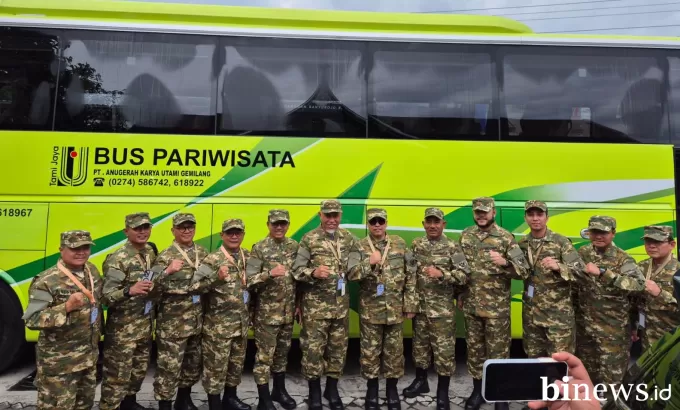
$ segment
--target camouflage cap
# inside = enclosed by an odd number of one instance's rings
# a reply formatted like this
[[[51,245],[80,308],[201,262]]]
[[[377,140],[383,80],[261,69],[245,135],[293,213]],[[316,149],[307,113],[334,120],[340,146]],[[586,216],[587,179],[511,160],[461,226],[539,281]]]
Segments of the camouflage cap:
[[[669,241],[673,239],[673,228],[670,226],[644,226],[644,234],[642,238],[643,239],[647,238],[662,242]]]
[[[173,226],[177,226],[185,222],[190,222],[196,224],[196,220],[193,214],[191,213],[177,213],[173,218]]]
[[[268,217],[268,221],[272,223],[280,221],[290,222],[290,218],[289,213],[287,210],[283,209],[273,209],[269,211]]]
[[[369,221],[373,219],[374,218],[381,218],[386,220],[387,218],[387,212],[385,209],[381,208],[372,208],[367,210],[367,220]]]
[[[243,221],[240,219],[235,218],[237,219],[228,219],[223,222],[222,227],[222,232],[225,232],[231,229],[236,229],[245,230],[245,226]]]
[[[603,216],[595,215],[597,216],[593,216],[589,219],[588,230],[597,230],[601,231],[610,232],[616,228],[616,221],[613,217]]]
[[[530,209],[532,208],[536,208],[542,210],[543,212],[547,212],[547,206],[545,202],[537,200],[529,200],[525,202],[525,211]]]
[[[434,207],[433,207],[425,209],[425,215],[424,213],[425,218],[432,216],[433,216],[441,220],[445,219],[444,218],[444,214],[442,210],[438,208]]]
[[[472,201],[473,206],[473,210],[480,210],[484,212],[488,212],[494,209],[495,205],[494,199],[490,197],[479,197]]]
[[[320,209],[322,213],[342,212],[342,207],[339,201],[335,200],[325,200],[321,202],[321,206]]]
[[[72,230],[70,231],[66,231],[61,233],[60,245],[70,248],[76,248],[85,245],[92,245],[96,244],[92,240],[91,235],[89,231],[79,230]]]
[[[132,214],[126,216],[125,221],[127,227],[134,228],[147,224],[152,225],[149,213],[145,212],[140,212]]]

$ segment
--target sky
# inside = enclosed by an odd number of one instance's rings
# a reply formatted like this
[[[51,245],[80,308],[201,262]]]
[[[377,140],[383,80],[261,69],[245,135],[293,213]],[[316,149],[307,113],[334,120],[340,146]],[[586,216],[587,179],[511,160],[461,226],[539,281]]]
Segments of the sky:
[[[222,4],[227,5],[295,8],[430,13],[448,13],[477,14],[503,16],[523,22],[536,32],[553,33],[579,33],[672,36],[680,36],[680,0],[135,0],[154,2]]]

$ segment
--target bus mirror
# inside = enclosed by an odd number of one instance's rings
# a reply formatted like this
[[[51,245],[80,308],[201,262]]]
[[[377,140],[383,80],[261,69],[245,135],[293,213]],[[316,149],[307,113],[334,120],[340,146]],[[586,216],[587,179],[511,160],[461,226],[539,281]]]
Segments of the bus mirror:
[[[587,228],[585,228],[580,231],[581,238],[582,237],[584,239],[589,239],[589,232]]]

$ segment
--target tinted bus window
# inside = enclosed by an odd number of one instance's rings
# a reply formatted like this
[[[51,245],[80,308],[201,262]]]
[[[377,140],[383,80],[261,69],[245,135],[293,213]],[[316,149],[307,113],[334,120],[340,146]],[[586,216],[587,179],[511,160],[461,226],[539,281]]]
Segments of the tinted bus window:
[[[538,141],[603,142],[631,142],[654,143],[665,142],[662,137],[668,135],[668,122],[664,122],[665,114],[664,88],[665,64],[651,52],[632,50],[612,50],[600,48],[581,49],[532,47],[534,48],[511,48],[503,58],[504,84],[504,105],[507,124],[504,139]]]
[[[453,45],[408,44],[373,43],[371,48],[372,58],[368,81],[369,112],[370,116],[369,137],[374,138],[468,139],[477,140],[498,138],[498,125],[493,108],[495,81],[495,68],[490,55],[482,48]]]
[[[59,38],[54,32],[30,29],[3,27],[0,31],[0,129],[25,130],[47,130],[52,129],[54,92],[56,87],[57,73],[59,69]]]
[[[217,50],[216,39],[212,37],[138,33],[67,31],[63,55],[65,68],[60,79],[60,90],[56,128],[60,130],[112,132],[157,133],[215,133],[215,89],[211,74],[213,55]]]
[[[669,57],[669,76],[670,88],[669,105],[670,113],[669,117],[672,136],[672,143],[676,145],[680,144],[680,55],[677,57]]]
[[[222,40],[222,68],[219,74],[218,96],[219,132],[226,134],[366,138],[365,84],[364,77],[365,63],[361,45],[349,42],[340,42],[308,40],[226,38]]]

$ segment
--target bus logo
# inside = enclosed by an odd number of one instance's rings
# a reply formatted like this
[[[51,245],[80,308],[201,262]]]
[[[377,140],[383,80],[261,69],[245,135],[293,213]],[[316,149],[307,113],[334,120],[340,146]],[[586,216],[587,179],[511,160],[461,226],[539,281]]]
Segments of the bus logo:
[[[64,186],[79,186],[86,182],[87,178],[89,150],[89,148],[77,148],[72,146],[64,147],[57,147],[53,147],[51,180],[49,185]]]

